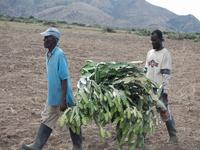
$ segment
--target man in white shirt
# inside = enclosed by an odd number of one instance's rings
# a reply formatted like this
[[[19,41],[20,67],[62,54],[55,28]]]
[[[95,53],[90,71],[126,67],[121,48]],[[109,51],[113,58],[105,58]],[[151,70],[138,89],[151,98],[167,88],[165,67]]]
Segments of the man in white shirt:
[[[153,48],[147,54],[146,62],[145,66],[146,72],[146,77],[150,79],[152,81],[156,83],[160,86],[162,87],[162,93],[160,98],[164,103],[167,108],[167,111],[165,111],[159,110],[161,118],[165,123],[170,137],[169,142],[176,143],[178,140],[176,134],[175,123],[172,115],[170,112],[168,101],[168,86],[171,75],[172,65],[172,61],[170,51],[163,47],[162,41],[163,42],[164,41],[162,33],[160,30],[156,30],[151,33],[151,40]]]

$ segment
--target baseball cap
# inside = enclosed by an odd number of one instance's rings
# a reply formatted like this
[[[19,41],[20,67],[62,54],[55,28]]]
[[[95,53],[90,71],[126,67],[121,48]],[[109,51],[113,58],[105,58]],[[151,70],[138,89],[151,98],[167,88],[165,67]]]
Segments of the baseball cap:
[[[56,28],[52,27],[49,27],[47,30],[41,33],[40,34],[45,37],[46,36],[53,36],[59,40],[61,35],[60,31]]]

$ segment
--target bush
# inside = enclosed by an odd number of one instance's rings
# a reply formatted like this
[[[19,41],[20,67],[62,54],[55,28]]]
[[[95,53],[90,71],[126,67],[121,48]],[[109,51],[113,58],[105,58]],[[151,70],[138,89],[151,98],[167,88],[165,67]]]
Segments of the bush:
[[[132,28],[131,31],[136,31],[136,29],[134,28]]]
[[[62,24],[69,24],[65,21],[57,21],[57,23]]]
[[[29,19],[35,19],[34,16],[29,16]]]
[[[103,28],[103,32],[106,32],[115,33],[117,32],[113,29],[109,27],[105,27],[107,28]]]
[[[138,29],[137,31],[136,29],[136,34],[142,36],[150,36],[151,34],[151,32],[147,29]]]
[[[75,23],[77,22],[71,24],[74,25],[81,26],[85,27],[87,25],[80,23]]]
[[[183,33],[177,32],[165,32],[165,34],[166,34],[168,39],[179,40],[187,39],[192,40],[194,40],[196,42],[200,41],[200,33],[185,33],[181,32]]]
[[[194,33],[185,33],[184,36],[185,39],[188,39],[193,40],[198,38],[196,34]]]
[[[168,32],[164,33],[168,36],[165,36],[169,39],[178,40],[183,40],[184,39],[184,35],[180,33],[170,32]]]
[[[44,20],[43,25],[48,26],[57,27],[57,23],[53,21],[45,21]]]

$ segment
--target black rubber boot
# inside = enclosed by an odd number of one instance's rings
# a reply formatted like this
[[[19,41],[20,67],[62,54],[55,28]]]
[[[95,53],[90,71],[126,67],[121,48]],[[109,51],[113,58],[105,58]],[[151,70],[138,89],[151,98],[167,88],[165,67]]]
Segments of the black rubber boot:
[[[82,134],[80,131],[80,135],[73,132],[71,128],[69,128],[70,134],[72,141],[73,145],[73,149],[71,150],[82,150]]]
[[[176,135],[175,123],[173,117],[171,117],[171,120],[170,118],[167,122],[166,120],[166,125],[170,139],[169,140],[170,143],[177,143],[178,141],[178,139]]]
[[[33,143],[29,145],[23,144],[22,147],[23,150],[42,150],[43,147],[47,141],[52,131],[53,130],[44,124],[41,124],[37,133],[34,143]]]

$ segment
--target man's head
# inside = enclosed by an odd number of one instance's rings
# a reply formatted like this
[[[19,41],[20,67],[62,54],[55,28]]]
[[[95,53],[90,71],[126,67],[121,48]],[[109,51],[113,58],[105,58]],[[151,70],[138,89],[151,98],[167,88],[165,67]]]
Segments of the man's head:
[[[154,30],[151,34],[151,40],[153,48],[153,49],[157,50],[161,50],[163,47],[162,42],[164,41],[162,32],[159,30]]]
[[[59,40],[61,35],[59,30],[57,28],[51,27],[49,28],[45,31],[41,33],[40,33],[44,38],[44,47],[50,49],[48,50],[52,50],[57,44]]]

